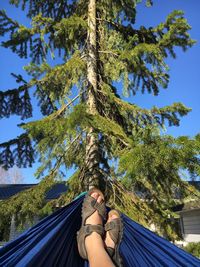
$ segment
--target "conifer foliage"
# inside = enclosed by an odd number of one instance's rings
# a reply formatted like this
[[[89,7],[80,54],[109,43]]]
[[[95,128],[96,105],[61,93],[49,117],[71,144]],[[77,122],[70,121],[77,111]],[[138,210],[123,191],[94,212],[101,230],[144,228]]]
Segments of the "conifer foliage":
[[[55,177],[63,175],[63,165],[67,169],[74,166],[78,172],[72,177],[72,188],[81,189],[94,185],[111,188],[120,194],[126,190],[123,186],[136,187],[146,192],[151,201],[149,208],[163,215],[172,192],[171,186],[185,185],[180,178],[180,168],[189,170],[194,176],[199,174],[199,135],[193,139],[182,137],[177,139],[167,136],[161,136],[159,132],[166,123],[172,126],[178,126],[181,117],[186,115],[191,110],[180,103],[175,103],[170,106],[159,108],[155,106],[148,110],[122,99],[121,91],[116,87],[116,82],[120,81],[123,88],[123,94],[128,98],[139,93],[150,93],[156,96],[161,88],[166,88],[169,80],[168,67],[165,60],[169,57],[176,57],[175,48],[179,47],[185,51],[195,43],[190,37],[189,33],[190,27],[187,22],[182,11],[176,10],[169,14],[165,21],[154,27],[134,27],[137,16],[137,6],[142,1],[134,0],[121,1],[99,0],[79,0],[75,1],[57,0],[10,0],[10,4],[23,9],[31,21],[31,27],[24,26],[8,16],[4,10],[0,12],[0,34],[5,37],[2,46],[11,50],[22,58],[30,58],[30,64],[24,68],[31,77],[30,81],[26,82],[21,75],[13,74],[20,86],[15,89],[0,92],[0,118],[8,117],[14,114],[19,115],[23,120],[32,116],[32,110],[30,98],[30,88],[34,88],[34,93],[37,98],[40,109],[44,117],[39,120],[21,124],[25,134],[0,145],[0,163],[6,169],[16,165],[20,167],[30,166],[38,156],[42,166],[38,169],[37,175],[41,176],[45,170],[49,170],[48,180],[51,175]],[[139,209],[147,214],[144,202]],[[124,205],[114,197],[113,202],[117,205]],[[147,1],[146,5],[151,6],[153,1]],[[141,201],[135,196],[135,204]],[[75,187],[76,182],[80,187]]]

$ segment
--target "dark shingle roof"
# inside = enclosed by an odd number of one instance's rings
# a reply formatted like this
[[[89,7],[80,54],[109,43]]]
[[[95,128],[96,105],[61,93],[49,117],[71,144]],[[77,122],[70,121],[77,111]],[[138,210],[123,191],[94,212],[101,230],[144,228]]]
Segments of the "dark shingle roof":
[[[61,182],[63,183],[58,183],[56,184],[47,192],[46,197],[47,200],[56,199],[63,193],[65,193],[67,191],[67,187],[65,182]]]
[[[186,203],[181,204],[174,207],[173,208],[172,210],[175,212],[188,211],[190,210],[191,212],[191,210],[200,209],[200,201],[198,200],[193,200],[195,201],[190,201]]]
[[[172,208],[172,211],[177,212],[183,212],[191,210],[200,209],[200,200],[194,200],[192,201],[191,199],[191,201],[177,205]],[[189,184],[193,186],[198,190],[200,191],[200,181],[188,181]]]
[[[31,188],[37,185],[38,184],[0,184],[0,200],[2,200],[7,199],[16,194],[20,192]],[[57,198],[63,193],[67,191],[67,187],[65,183],[66,182],[62,182],[55,184],[46,194],[46,200],[56,199]]]
[[[193,186],[198,190],[200,190],[200,181],[189,181],[188,183]]]
[[[0,184],[0,198],[1,200],[6,199],[7,199],[12,196],[20,192],[33,187],[37,184]]]

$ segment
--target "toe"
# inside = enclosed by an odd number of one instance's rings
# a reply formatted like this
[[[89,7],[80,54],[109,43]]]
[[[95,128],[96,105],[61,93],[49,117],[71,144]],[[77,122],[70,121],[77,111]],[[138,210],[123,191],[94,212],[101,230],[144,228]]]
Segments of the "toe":
[[[91,194],[91,198],[92,197],[96,199],[98,199],[99,195],[98,192],[94,192]]]
[[[109,222],[115,219],[120,218],[120,215],[118,211],[116,210],[111,210],[108,214],[108,220]]]
[[[103,199],[101,195],[99,195],[97,199],[97,202],[100,203],[104,200]]]
[[[109,222],[115,219],[119,218],[120,217],[115,214],[113,214],[109,216],[108,220]]]

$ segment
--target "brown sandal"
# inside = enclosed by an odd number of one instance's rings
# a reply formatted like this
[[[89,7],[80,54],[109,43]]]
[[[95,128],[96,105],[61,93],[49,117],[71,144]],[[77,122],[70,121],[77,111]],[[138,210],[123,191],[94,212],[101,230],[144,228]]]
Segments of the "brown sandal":
[[[101,236],[105,235],[104,234],[104,230],[103,225],[86,225],[85,223],[88,217],[89,217],[96,211],[98,211],[99,215],[104,219],[106,218],[106,209],[105,204],[104,197],[101,191],[95,188],[94,188],[90,190],[89,190],[83,202],[82,209],[82,225],[80,229],[77,233],[77,238],[78,248],[80,256],[84,259],[88,259],[87,253],[85,245],[85,238],[94,232],[96,232]],[[103,200],[101,203],[98,203],[96,198],[91,197],[92,192],[97,192],[98,194],[102,196]]]
[[[120,212],[116,210],[112,210],[108,213],[108,217],[113,215],[114,214],[118,216],[119,217],[105,224],[105,230],[106,232],[109,231],[110,238],[112,239],[115,244],[115,248],[110,247],[106,247],[106,250],[109,255],[112,259],[114,263],[117,267],[123,267],[123,264],[122,259],[119,252],[119,248],[123,235],[123,224]]]

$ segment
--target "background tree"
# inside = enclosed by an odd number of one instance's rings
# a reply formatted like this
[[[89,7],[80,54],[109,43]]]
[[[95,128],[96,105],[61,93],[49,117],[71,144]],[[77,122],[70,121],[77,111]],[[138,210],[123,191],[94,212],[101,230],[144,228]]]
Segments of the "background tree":
[[[1,11],[1,21],[0,33],[9,37],[1,44],[21,57],[30,57],[31,62],[26,68],[27,72],[33,78],[27,83],[22,76],[13,74],[20,87],[0,93],[0,117],[8,117],[15,113],[25,120],[33,115],[29,92],[30,88],[34,87],[36,96],[44,118],[40,120],[21,124],[25,132],[13,140],[1,144],[0,161],[2,166],[7,169],[15,164],[19,167],[31,166],[38,155],[41,165],[36,176],[41,177],[46,169],[50,172],[44,178],[46,187],[50,186],[56,178],[65,176],[64,167],[68,169],[74,167],[76,171],[69,181],[70,188],[67,198],[72,198],[84,189],[95,185],[110,193],[110,204],[125,209],[128,214],[143,223],[153,219],[164,223],[169,213],[168,207],[172,202],[172,187],[183,187],[183,196],[188,194],[187,184],[180,179],[180,168],[190,171],[194,177],[199,174],[199,135],[193,139],[185,137],[176,139],[159,133],[167,122],[170,126],[178,126],[180,118],[191,110],[179,102],[162,108],[143,109],[133,103],[124,101],[120,90],[115,86],[115,82],[120,81],[123,88],[123,94],[129,97],[138,93],[150,93],[158,96],[161,87],[166,88],[169,80],[168,67],[165,60],[170,56],[175,58],[175,48],[180,47],[185,51],[194,44],[188,33],[190,28],[181,11],[174,11],[161,23],[155,27],[146,28],[142,26],[138,29],[134,27],[138,0],[124,1],[110,1],[82,0],[69,2],[61,0],[50,1],[26,0],[10,0],[10,3],[27,11],[27,16],[32,20],[32,28],[25,27],[7,16],[5,11]],[[142,200],[132,192],[127,193],[125,186],[136,186],[149,193],[147,201]],[[15,210],[21,210],[22,199],[19,198]],[[150,7],[152,0],[145,3]],[[61,63],[56,64],[57,57]],[[67,199],[60,198],[61,203]]]
[[[7,171],[1,167],[0,168],[0,184],[19,184],[23,182],[23,178],[24,179],[22,174],[19,168],[15,167],[12,168]]]
[[[0,171],[0,183],[3,184],[7,183],[8,178],[8,174],[1,166]]]

